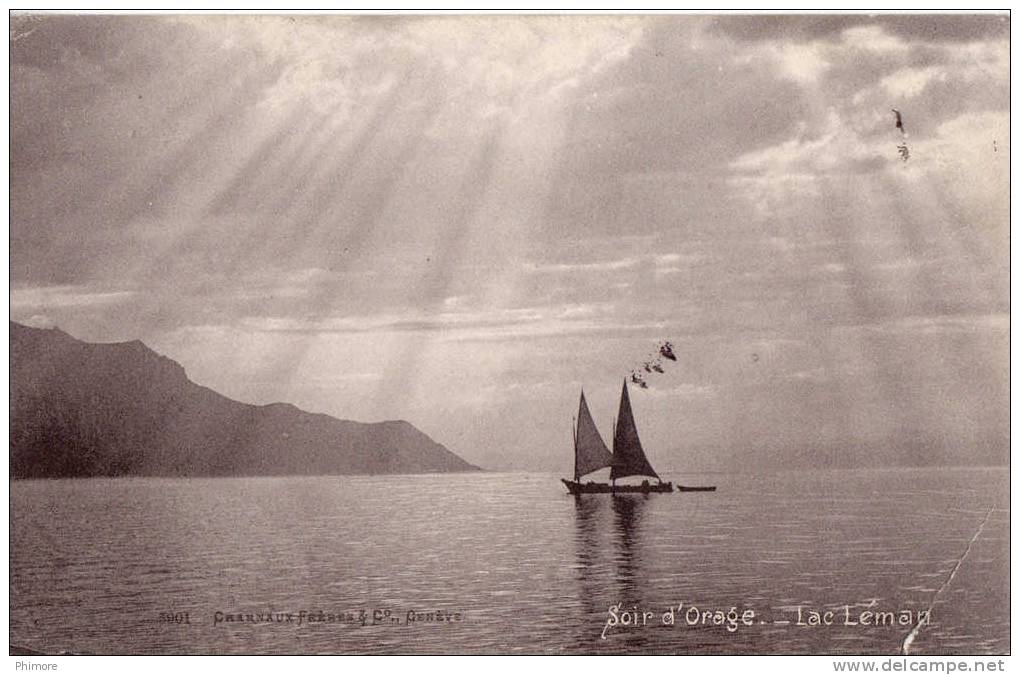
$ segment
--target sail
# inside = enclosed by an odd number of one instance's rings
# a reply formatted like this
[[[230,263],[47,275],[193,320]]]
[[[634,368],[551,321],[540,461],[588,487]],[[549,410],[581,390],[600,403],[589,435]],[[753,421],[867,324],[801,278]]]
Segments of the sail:
[[[640,443],[630,404],[626,382],[624,381],[617,424],[615,431],[613,450],[614,461],[611,471],[611,479],[615,479],[634,475],[649,476],[659,478],[647,459]]]
[[[614,459],[598,431],[590,413],[584,395],[582,391],[580,401],[575,442],[575,480],[586,474],[611,465]]]

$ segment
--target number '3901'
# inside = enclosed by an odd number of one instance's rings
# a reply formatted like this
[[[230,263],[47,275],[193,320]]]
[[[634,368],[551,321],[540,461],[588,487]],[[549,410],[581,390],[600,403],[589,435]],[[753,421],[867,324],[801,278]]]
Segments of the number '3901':
[[[185,624],[190,624],[189,612],[179,612],[175,613],[165,612],[160,612],[158,621],[162,623]]]

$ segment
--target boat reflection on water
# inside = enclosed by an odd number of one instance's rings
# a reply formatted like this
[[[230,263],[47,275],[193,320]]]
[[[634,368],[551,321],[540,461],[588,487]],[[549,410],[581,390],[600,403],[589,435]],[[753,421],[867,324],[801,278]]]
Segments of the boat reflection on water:
[[[641,599],[639,584],[642,578],[641,571],[641,535],[640,524],[643,512],[647,505],[648,497],[633,495],[613,495],[612,502],[614,527],[613,532],[617,582],[619,586],[620,598],[626,608],[629,604],[639,603]]]
[[[576,496],[574,500],[575,522],[576,575],[578,595],[583,613],[577,648],[602,651],[630,651],[641,648],[648,641],[644,631],[629,631],[625,634],[615,634],[609,642],[600,639],[611,606],[619,604],[625,609],[648,606],[644,596],[643,549],[644,532],[640,524],[650,496],[634,494],[616,495],[608,498],[596,496]]]
[[[575,593],[579,606],[579,615],[570,623],[577,629],[574,641],[579,653],[585,653],[593,648],[598,638],[599,626],[604,619],[607,608],[606,580],[611,578],[611,562],[606,546],[608,510],[604,500],[578,496],[574,498],[575,532],[575,562],[574,566],[576,585]]]

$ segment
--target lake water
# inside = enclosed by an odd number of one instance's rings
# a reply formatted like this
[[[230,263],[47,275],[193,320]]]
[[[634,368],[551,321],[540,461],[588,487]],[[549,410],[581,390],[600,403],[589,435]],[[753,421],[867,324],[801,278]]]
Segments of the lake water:
[[[140,478],[11,482],[11,643],[47,652],[71,651],[107,654],[566,653],[900,653],[911,625],[865,625],[861,612],[931,612],[931,622],[915,634],[909,653],[1009,653],[1009,482],[1007,469],[927,469],[684,476],[682,483],[717,483],[718,493],[570,497],[555,475],[522,474],[204,479]],[[646,625],[605,628],[611,605],[654,613]],[[704,613],[734,608],[755,613],[750,626],[704,625]],[[662,613],[684,602],[675,625],[663,624]],[[813,610],[834,625],[804,626]],[[161,613],[187,615],[188,624],[161,621]],[[328,621],[307,622],[308,613]]]

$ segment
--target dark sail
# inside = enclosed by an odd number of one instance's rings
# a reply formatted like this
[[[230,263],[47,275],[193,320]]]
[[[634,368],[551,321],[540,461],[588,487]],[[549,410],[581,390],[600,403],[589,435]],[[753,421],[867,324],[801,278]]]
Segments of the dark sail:
[[[624,477],[638,475],[659,478],[647,459],[642,448],[638,435],[631,408],[626,382],[624,381],[617,424],[615,431],[613,450],[614,459],[610,476],[613,480]]]
[[[575,480],[586,474],[611,465],[614,460],[597,429],[587,406],[583,391],[581,394],[575,441]]]

